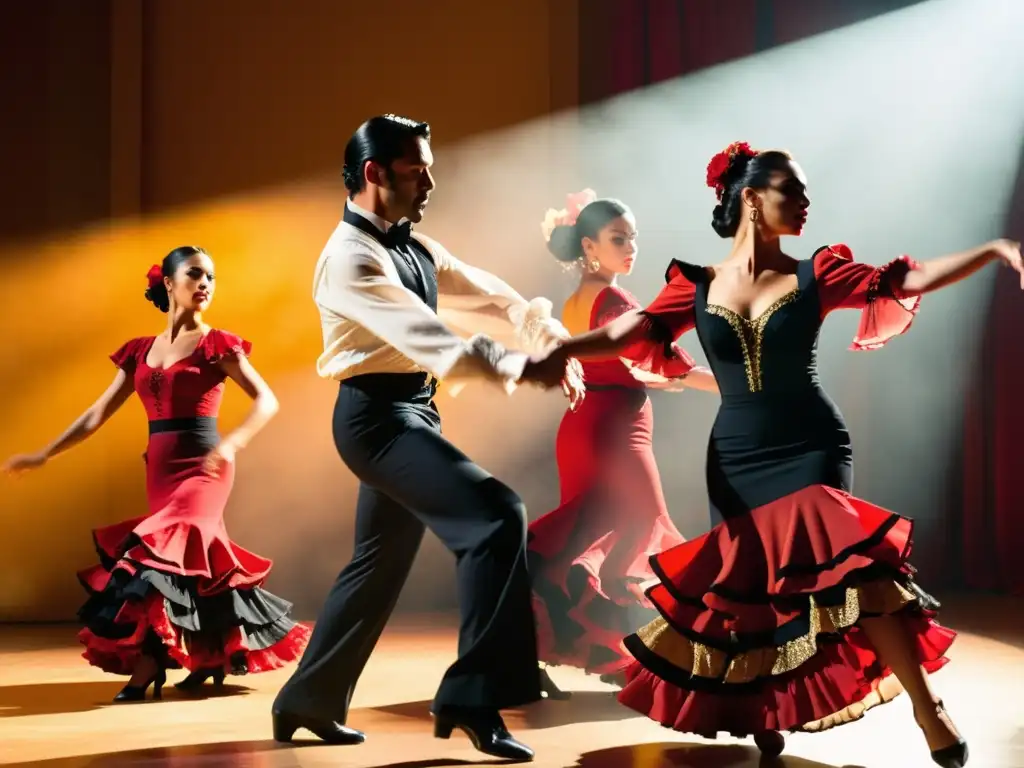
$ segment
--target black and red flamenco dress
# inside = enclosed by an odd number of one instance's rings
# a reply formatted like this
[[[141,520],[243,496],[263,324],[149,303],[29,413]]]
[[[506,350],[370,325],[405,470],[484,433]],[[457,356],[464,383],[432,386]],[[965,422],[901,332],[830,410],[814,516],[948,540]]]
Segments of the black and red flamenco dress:
[[[251,345],[233,334],[211,329],[191,355],[166,369],[151,368],[145,361],[155,338],[136,338],[123,345],[111,358],[132,380],[149,418],[149,440],[145,455],[148,514],[92,532],[100,563],[78,574],[90,597],[78,613],[85,626],[79,633],[87,662],[113,674],[130,674],[143,654],[155,658],[161,667],[238,674],[255,673],[276,669],[300,657],[308,641],[310,629],[290,618],[291,604],[261,588],[273,564],[230,541],[222,515],[234,481],[234,465],[224,466],[216,478],[202,471],[203,457],[218,441],[216,422],[227,378],[218,362],[230,356],[248,355]]]
[[[649,556],[685,541],[668,515],[653,447],[653,411],[644,385],[631,372],[619,358],[583,363],[588,395],[577,410],[566,411],[556,437],[556,458],[560,482],[560,506],[533,522],[528,528],[528,555],[533,584],[539,658],[549,666],[568,665],[613,681],[632,660],[622,641],[643,619],[657,615],[644,594],[644,587],[655,579]],[[610,285],[596,296],[590,311],[589,328],[605,325],[622,314],[642,307],[630,293]],[[682,364],[677,365],[673,376],[684,376],[694,364],[680,349]]]
[[[625,640],[634,657],[619,702],[675,730],[714,738],[719,731],[740,736],[776,731],[819,731],[860,718],[868,709],[900,693],[899,683],[880,661],[858,621],[869,616],[894,615],[909,629],[922,665],[930,673],[944,666],[955,634],[935,621],[938,604],[915,584],[910,563],[913,521],[851,495],[852,450],[842,415],[818,383],[815,357],[820,322],[833,309],[859,309],[863,313],[853,349],[876,349],[909,328],[920,299],[901,295],[899,288],[912,262],[905,257],[879,268],[855,262],[846,245],[822,248],[798,266],[796,286],[751,321],[707,301],[712,270],[673,261],[664,290],[643,315],[648,340],[635,343],[625,355],[640,364],[658,367],[667,343],[695,327],[723,396],[710,439],[707,464],[708,500],[724,520],[707,534],[656,555],[650,562],[660,581],[647,592],[661,615]]]

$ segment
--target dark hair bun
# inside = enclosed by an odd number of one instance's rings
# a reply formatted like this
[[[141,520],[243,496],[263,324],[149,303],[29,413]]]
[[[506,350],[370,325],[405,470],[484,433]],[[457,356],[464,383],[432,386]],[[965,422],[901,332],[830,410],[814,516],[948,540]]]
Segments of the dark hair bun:
[[[163,279],[169,277],[173,279],[180,266],[194,256],[199,254],[210,255],[200,246],[181,246],[168,253],[159,265],[154,265],[146,275],[150,285],[145,292],[146,299],[156,306],[160,311],[165,313],[169,312],[170,298]]]
[[[558,225],[552,230],[550,238],[547,243],[548,250],[558,261],[568,263],[575,261],[582,256],[582,240],[574,225]]]
[[[744,153],[737,153],[730,158],[727,166],[719,178],[722,187],[720,200],[713,210],[711,225],[715,232],[722,238],[733,238],[739,229],[743,212],[741,194],[744,188],[762,189],[767,188],[772,172],[786,169],[790,160],[789,153],[777,150],[769,150],[752,155]]]
[[[713,211],[711,224],[714,231],[722,238],[729,238],[735,236],[738,229],[738,223],[739,205],[733,204],[735,200],[727,200],[716,205]]]
[[[162,312],[167,313],[169,310],[169,296],[165,285],[162,280],[152,284],[145,292],[146,299],[152,303]]]

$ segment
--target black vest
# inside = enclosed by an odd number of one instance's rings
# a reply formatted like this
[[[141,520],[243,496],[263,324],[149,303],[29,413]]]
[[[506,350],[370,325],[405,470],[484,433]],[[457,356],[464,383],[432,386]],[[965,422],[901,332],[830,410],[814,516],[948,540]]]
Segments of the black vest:
[[[343,221],[359,229],[379,242],[387,251],[399,275],[402,284],[418,296],[436,313],[438,300],[437,270],[433,257],[423,244],[414,238],[410,237],[407,245],[397,246],[388,242],[387,236],[365,218],[352,211],[346,205],[344,213]]]

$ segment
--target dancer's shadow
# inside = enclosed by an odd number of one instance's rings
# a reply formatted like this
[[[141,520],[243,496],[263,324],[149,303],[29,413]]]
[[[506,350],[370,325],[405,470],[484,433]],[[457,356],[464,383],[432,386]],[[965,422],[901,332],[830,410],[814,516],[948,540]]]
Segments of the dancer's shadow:
[[[425,759],[392,763],[380,764],[372,768],[452,768],[456,766],[497,765],[509,765],[509,761],[500,759],[465,760],[450,758],[440,758],[436,759]]]
[[[826,764],[794,756],[783,755],[777,758],[764,758],[756,747],[732,744],[684,744],[678,743],[653,743],[609,748],[582,754],[573,768],[628,768],[641,765],[662,768],[863,768],[862,766]]]
[[[576,691],[568,701],[542,700],[521,709],[503,711],[503,716],[510,730],[523,729],[536,730],[587,722],[617,721],[634,717],[635,713],[620,705],[612,694],[606,691]],[[369,708],[361,711],[378,713],[393,717],[422,721],[431,721],[430,701],[415,701]]]
[[[123,680],[106,682],[63,682],[8,686],[0,687],[0,718],[22,717],[35,715],[66,714],[89,711],[108,706],[138,706],[138,703],[115,705],[112,700],[124,684]],[[219,691],[210,686],[203,693],[189,694],[179,692],[170,685],[163,691],[166,700],[242,695],[251,691],[248,687],[235,685],[224,685]],[[150,697],[144,703],[154,703]]]
[[[123,768],[127,765],[190,765],[205,762],[212,764],[239,765],[294,766],[294,757],[287,754],[290,745],[279,744],[272,740],[227,742],[129,750],[98,754],[82,755],[4,764],[4,768]],[[272,753],[282,751],[279,762],[273,759]]]
[[[607,691],[574,691],[571,699],[563,701],[551,700],[543,700],[510,714],[510,719],[517,717],[527,729],[537,730],[581,723],[622,721],[636,717],[637,713],[625,707],[616,700],[615,692]]]

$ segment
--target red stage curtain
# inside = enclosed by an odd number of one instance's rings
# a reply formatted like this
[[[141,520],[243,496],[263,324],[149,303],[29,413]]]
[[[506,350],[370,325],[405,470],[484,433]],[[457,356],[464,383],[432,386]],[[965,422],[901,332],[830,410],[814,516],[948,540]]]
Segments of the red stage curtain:
[[[727,0],[586,0],[580,3],[580,101],[585,104],[711,66],[911,5],[922,0]]]
[[[1002,268],[996,278],[973,386],[965,413],[964,440],[963,512],[959,545],[966,587],[1024,595],[1024,561],[1020,558],[1024,544],[1024,443],[1024,402],[1022,398],[1024,375],[1022,332],[1024,328],[1024,298],[1017,275]],[[1024,156],[1019,158],[1016,190],[1004,230],[1019,239],[1024,231]]]

